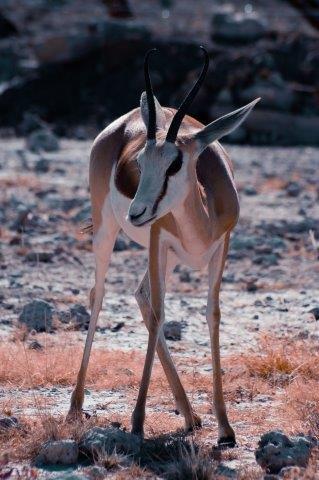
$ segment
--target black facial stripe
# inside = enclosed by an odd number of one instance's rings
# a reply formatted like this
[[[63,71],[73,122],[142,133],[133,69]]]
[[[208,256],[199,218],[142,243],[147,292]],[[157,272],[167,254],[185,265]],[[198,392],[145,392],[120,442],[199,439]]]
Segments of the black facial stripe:
[[[169,177],[175,174],[179,171],[181,167],[183,162],[182,157],[183,157],[182,152],[178,149],[178,154],[167,170],[165,176],[164,182],[160,193],[155,202],[152,210],[152,214],[154,215],[157,209],[160,202],[163,198],[165,195],[167,190],[168,182]]]
[[[180,169],[182,165],[183,161],[182,158],[183,156],[181,151],[179,149],[178,152],[177,156],[171,164],[167,170],[166,175],[169,176],[175,175]]]
[[[160,202],[165,195],[167,190],[168,182],[168,177],[166,174],[164,181],[161,191],[155,202],[152,210],[152,214],[154,215],[157,209]]]

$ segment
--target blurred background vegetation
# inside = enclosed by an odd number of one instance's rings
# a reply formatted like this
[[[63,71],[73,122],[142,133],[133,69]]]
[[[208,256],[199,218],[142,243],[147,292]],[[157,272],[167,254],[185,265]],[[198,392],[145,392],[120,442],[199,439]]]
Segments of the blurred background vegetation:
[[[216,116],[261,96],[263,100],[243,127],[235,132],[228,140],[238,143],[277,145],[319,145],[319,0],[230,0],[92,0],[85,2],[78,0],[2,0],[0,4],[0,127],[2,136],[13,135],[25,135],[43,123],[49,123],[57,135],[80,138],[90,138],[113,119],[138,105],[140,95],[144,87],[142,66],[145,52],[153,46],[159,47],[160,53],[152,58],[152,75],[155,93],[163,105],[176,107],[198,74],[202,60],[198,46],[203,43],[209,51],[212,63],[205,84],[189,112],[204,122],[212,121]]]

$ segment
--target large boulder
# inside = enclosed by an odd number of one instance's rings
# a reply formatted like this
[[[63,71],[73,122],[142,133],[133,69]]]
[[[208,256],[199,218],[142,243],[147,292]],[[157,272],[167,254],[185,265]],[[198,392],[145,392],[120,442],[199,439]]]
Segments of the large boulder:
[[[260,38],[264,37],[268,29],[265,21],[254,15],[244,15],[246,14],[224,11],[226,12],[219,12],[215,13],[212,19],[212,39],[218,42],[237,44],[241,44],[250,43],[260,39]]]
[[[272,431],[261,436],[255,455],[257,463],[268,473],[273,474],[278,474],[283,468],[293,466],[306,467],[311,453],[312,448],[316,446],[316,442],[312,438],[303,436],[289,437],[284,434],[280,431]]]
[[[240,99],[243,104],[249,103],[253,98],[261,97],[263,108],[268,108],[274,110],[282,111],[286,112],[291,111],[295,100],[295,96],[290,84],[284,81],[278,73],[273,73],[268,79],[257,79],[255,83],[239,92]]]
[[[145,40],[149,39],[150,33],[144,25],[130,22],[125,23],[111,20],[102,20],[94,24],[85,30],[59,32],[47,35],[44,39],[43,36],[34,42],[34,50],[40,64],[44,65],[65,62],[83,57],[88,54],[107,43],[118,42],[119,40],[127,42],[138,39]]]

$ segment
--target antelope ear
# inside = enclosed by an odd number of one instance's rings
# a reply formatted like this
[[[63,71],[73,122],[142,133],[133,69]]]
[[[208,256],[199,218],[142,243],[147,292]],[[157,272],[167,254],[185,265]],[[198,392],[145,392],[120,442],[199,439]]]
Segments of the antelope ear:
[[[166,117],[164,111],[155,96],[154,97],[156,112],[156,128],[159,129],[164,129],[165,127],[166,121]],[[146,127],[147,129],[149,115],[148,114],[148,106],[146,92],[144,91],[141,96],[140,103],[141,116]]]
[[[230,133],[234,130],[244,121],[251,111],[254,106],[259,102],[260,98],[258,98],[243,107],[221,117],[209,124],[201,130],[195,134],[193,138],[197,141],[199,148],[199,152],[201,152],[211,143],[217,140]]]

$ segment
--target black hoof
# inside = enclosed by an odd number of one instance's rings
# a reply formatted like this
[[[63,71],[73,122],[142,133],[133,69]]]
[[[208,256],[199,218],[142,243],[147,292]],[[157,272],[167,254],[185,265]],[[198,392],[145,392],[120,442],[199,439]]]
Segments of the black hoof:
[[[187,432],[192,432],[196,430],[198,430],[202,428],[202,424],[200,416],[194,415],[194,423],[190,426],[187,428]]]
[[[135,435],[141,438],[142,440],[144,437],[144,432],[139,429],[136,429],[132,428],[131,430],[131,434]]]
[[[227,437],[222,437],[218,439],[218,448],[224,450],[222,449],[234,448],[236,445],[236,440],[234,436],[225,436]]]

